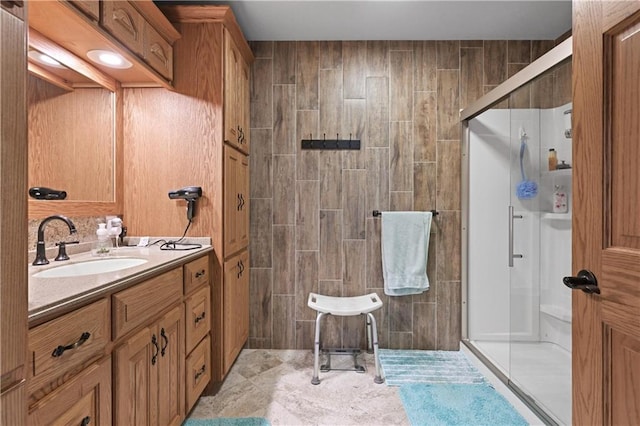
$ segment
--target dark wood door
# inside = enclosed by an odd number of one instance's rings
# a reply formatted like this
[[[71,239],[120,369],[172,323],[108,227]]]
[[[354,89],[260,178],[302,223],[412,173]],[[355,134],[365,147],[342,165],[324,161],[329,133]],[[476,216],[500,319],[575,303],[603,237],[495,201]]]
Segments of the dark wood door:
[[[588,294],[578,290],[573,293],[573,423],[579,425],[614,424],[640,424],[640,1],[585,1],[573,0],[573,93],[574,165],[573,272],[585,269],[594,272],[601,294]]]

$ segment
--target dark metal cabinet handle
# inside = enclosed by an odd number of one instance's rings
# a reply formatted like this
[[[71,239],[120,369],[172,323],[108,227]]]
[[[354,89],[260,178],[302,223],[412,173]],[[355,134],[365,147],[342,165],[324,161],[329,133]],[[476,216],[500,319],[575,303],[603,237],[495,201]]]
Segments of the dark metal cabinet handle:
[[[204,373],[205,375],[206,368],[205,364],[204,366],[203,364],[202,367],[198,370],[194,376],[194,381],[197,381]]]
[[[237,265],[238,269],[237,278],[239,279],[243,274],[244,269],[245,269],[242,261],[238,261]]]
[[[152,356],[151,362],[154,366],[156,363],[159,351],[159,348],[156,335],[154,333],[152,336],[151,342],[154,346],[155,350],[155,352]]]
[[[160,334],[164,341],[164,344],[161,349],[161,356],[164,357],[165,355],[166,349],[169,343],[169,341],[166,335],[165,330],[164,328],[161,328],[161,332]]]
[[[88,426],[91,422],[91,417],[87,416],[83,418],[80,424],[80,426]]]
[[[91,337],[91,333],[87,332],[83,332],[78,341],[72,344],[64,346],[60,345],[52,351],[52,357],[58,357],[62,355],[66,350],[71,350],[77,348],[87,341]]]
[[[206,273],[207,272],[203,269],[200,271],[195,273],[195,278],[200,278],[200,277],[205,275]]]
[[[203,312],[201,314],[197,316],[194,320],[194,323],[197,324],[201,321],[205,319],[206,314],[207,313]]]
[[[239,192],[237,195],[238,204],[237,207],[237,211],[240,211],[242,208],[242,196]]]
[[[572,289],[579,289],[589,294],[600,294],[600,290],[598,286],[597,280],[595,276],[591,271],[587,270],[581,270],[576,277],[571,276],[563,278],[563,283],[568,287]]]

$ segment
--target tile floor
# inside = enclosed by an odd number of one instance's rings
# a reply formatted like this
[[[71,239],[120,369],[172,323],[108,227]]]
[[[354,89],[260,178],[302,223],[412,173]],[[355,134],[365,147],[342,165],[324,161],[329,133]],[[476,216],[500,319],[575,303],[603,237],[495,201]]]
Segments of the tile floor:
[[[313,353],[308,350],[245,350],[240,355],[216,396],[202,397],[190,414],[191,418],[234,417],[265,417],[274,425],[409,425],[398,392],[398,388],[374,383],[375,368],[372,355],[364,354],[361,360],[367,367],[365,374],[348,371],[332,371],[320,374],[321,383],[315,386],[310,384],[313,368]],[[464,351],[479,369],[532,425],[544,424],[464,347]],[[353,364],[349,356],[332,356],[332,366],[348,368]]]

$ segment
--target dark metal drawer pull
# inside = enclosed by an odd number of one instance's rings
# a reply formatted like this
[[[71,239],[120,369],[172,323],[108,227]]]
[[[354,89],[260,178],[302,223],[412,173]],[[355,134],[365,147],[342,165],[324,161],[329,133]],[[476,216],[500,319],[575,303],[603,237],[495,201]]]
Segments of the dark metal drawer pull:
[[[84,343],[90,338],[91,334],[88,332],[83,332],[78,341],[72,344],[65,346],[60,345],[56,348],[54,350],[52,353],[53,358],[54,357],[58,357],[62,355],[66,350],[69,350],[74,349],[80,346]]]
[[[205,318],[206,314],[205,312],[202,312],[200,315],[195,318],[194,323],[197,324]]]
[[[202,367],[196,373],[194,377],[194,381],[196,381],[204,374],[205,374],[206,369],[205,365],[202,365]]]
[[[80,424],[80,426],[88,426],[91,422],[91,417],[87,416],[83,418]]]
[[[165,329],[163,328],[161,328],[161,332],[160,334],[164,341],[165,342],[161,349],[161,356],[164,357],[165,355],[166,349],[169,343],[169,341],[165,333]]]
[[[155,352],[152,356],[152,360],[151,358],[152,365],[155,365],[159,351],[159,347],[157,342],[157,338],[155,334],[153,334],[152,337],[151,342],[154,346],[155,350]]]
[[[206,273],[207,272],[203,269],[200,271],[195,273],[195,278],[200,278],[200,277],[205,275]]]

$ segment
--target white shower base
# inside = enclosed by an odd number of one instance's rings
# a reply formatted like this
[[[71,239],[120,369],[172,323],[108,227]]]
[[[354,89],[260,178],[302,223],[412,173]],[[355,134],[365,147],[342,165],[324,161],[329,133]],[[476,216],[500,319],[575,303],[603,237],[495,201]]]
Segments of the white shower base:
[[[514,342],[476,341],[470,342],[497,367],[517,386],[524,392],[535,400],[537,404],[559,422],[566,425],[571,425],[571,353],[555,344],[543,342]]]

